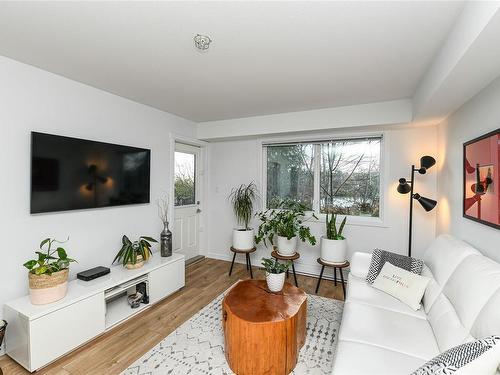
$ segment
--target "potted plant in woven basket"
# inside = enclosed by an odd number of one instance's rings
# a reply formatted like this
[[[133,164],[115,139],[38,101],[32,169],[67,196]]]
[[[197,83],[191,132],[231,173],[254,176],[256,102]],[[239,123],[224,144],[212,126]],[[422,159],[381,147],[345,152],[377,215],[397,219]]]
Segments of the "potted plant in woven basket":
[[[342,235],[344,227],[346,223],[347,217],[344,217],[338,229],[336,222],[337,218],[337,214],[333,213],[330,218],[328,212],[326,215],[326,236],[321,236],[321,259],[326,262],[336,264],[341,264],[345,263],[347,255],[347,243],[346,238]]]
[[[266,281],[269,291],[274,292],[280,292],[283,288],[285,280],[286,272],[290,266],[291,262],[281,263],[276,259],[272,258],[262,258],[262,264],[266,271]]]
[[[243,184],[238,187],[233,189],[229,197],[233,208],[234,213],[240,226],[240,227],[233,229],[233,248],[240,250],[248,250],[254,248],[254,229],[249,227],[249,226],[253,213],[253,207],[254,203],[257,198],[257,187],[254,182],[247,185]]]
[[[301,203],[291,199],[284,199],[271,206],[276,207],[257,214],[261,221],[256,238],[256,243],[263,241],[266,246],[268,240],[273,246],[275,235],[277,238],[277,250],[280,255],[289,256],[294,255],[297,249],[297,240],[299,237],[302,242],[309,242],[313,247],[316,243],[316,239],[312,234],[309,227],[304,223],[312,219],[318,219],[313,212],[308,218],[305,213],[306,207]]]
[[[113,261],[113,263],[117,262],[121,262],[123,266],[129,269],[134,269],[142,267],[147,260],[152,256],[151,246],[151,242],[158,243],[155,239],[146,236],[142,236],[137,240],[132,242],[125,234],[122,238],[122,246],[120,250]]]
[[[47,238],[40,243],[40,251],[34,252],[38,255],[38,259],[30,260],[23,264],[28,270],[30,299],[32,303],[37,305],[46,304],[62,299],[66,295],[68,282],[69,266],[71,262],[75,262],[75,260],[68,257],[66,251],[63,247],[54,245],[66,243],[67,240],[63,242],[53,239]]]

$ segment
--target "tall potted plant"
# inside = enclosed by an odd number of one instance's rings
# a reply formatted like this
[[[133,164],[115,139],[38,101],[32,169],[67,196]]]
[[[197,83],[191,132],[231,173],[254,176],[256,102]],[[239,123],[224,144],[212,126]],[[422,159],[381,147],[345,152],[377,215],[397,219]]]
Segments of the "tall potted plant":
[[[24,266],[29,270],[28,274],[29,282],[29,291],[31,303],[38,305],[51,303],[64,298],[67,292],[69,268],[70,263],[77,261],[68,257],[65,249],[60,246],[55,247],[54,244],[62,244],[68,241],[59,241],[55,239],[47,238],[41,242],[39,246],[40,250],[35,252],[39,258],[25,262]]]
[[[285,280],[286,271],[287,271],[291,263],[289,261],[285,263],[280,263],[277,259],[271,258],[262,258],[262,265],[264,266],[266,273],[266,281],[268,288],[271,292],[280,292],[283,288]]]
[[[345,263],[347,254],[347,242],[344,236],[342,235],[344,227],[346,223],[347,217],[344,217],[338,229],[336,224],[337,218],[337,214],[333,213],[330,218],[328,212],[326,215],[326,236],[321,236],[321,259],[328,263],[341,264]]]
[[[258,196],[257,187],[254,182],[247,184],[243,184],[238,187],[233,189],[229,197],[239,226],[233,230],[233,248],[240,250],[248,250],[254,248],[254,229],[249,227],[253,212],[254,203]]]
[[[306,207],[301,203],[297,201],[289,199],[285,199],[278,202],[275,209],[268,209],[257,214],[261,221],[256,238],[257,243],[263,242],[267,247],[267,240],[274,246],[274,237],[276,236],[277,251],[282,255],[287,256],[291,256],[295,254],[297,247],[297,240],[299,237],[302,242],[308,242],[312,245],[316,245],[316,238],[312,235],[308,226],[304,225],[304,223],[313,219],[317,219],[316,215],[313,213],[307,218],[305,212]]]
[[[152,255],[151,246],[151,242],[157,242],[156,240],[150,237],[145,236],[141,236],[138,240],[132,242],[125,234],[122,238],[122,246],[112,263],[121,262],[123,266],[129,269],[134,269],[142,267],[144,265],[144,261],[147,261]]]

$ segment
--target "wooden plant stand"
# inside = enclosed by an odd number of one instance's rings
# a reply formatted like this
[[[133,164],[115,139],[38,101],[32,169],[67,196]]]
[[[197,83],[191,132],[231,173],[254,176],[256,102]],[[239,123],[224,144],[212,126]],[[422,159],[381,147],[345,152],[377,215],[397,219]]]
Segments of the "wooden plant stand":
[[[286,282],[282,293],[276,294],[268,291],[265,280],[244,280],[236,284],[227,294],[222,302],[223,326],[225,341],[225,353],[227,361],[232,371],[239,375],[255,375],[259,374],[274,375],[287,375],[293,370],[297,363],[299,352],[305,341],[306,331],[307,297],[303,291]]]
[[[231,276],[235,260],[237,254],[245,254],[246,262],[246,269],[250,271],[250,275],[253,280],[252,264],[251,266],[250,254],[256,251],[256,247],[251,248],[253,249],[243,250],[236,249],[232,247],[229,249],[234,253],[229,273],[229,276]]]
[[[342,264],[330,263],[323,261],[320,257],[319,259],[318,257],[317,262],[322,266],[315,293],[317,294],[319,290],[321,282],[325,267],[330,267],[334,269],[334,284],[336,287],[337,283],[337,269],[340,269],[339,270],[342,286],[344,298],[345,300],[346,294],[345,284],[343,276],[342,269],[345,268],[349,267],[350,264],[347,260],[346,262]]]

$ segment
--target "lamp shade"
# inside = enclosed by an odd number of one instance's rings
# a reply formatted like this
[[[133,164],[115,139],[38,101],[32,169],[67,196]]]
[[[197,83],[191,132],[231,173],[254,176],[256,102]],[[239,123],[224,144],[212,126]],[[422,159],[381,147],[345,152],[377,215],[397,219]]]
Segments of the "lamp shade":
[[[416,194],[414,194],[413,198],[416,199],[427,212],[431,211],[437,204],[437,201],[436,201],[432,199],[420,196],[417,192]]]
[[[429,169],[430,168],[435,165],[436,161],[433,157],[429,156],[422,156],[420,160],[420,164],[421,168]]]
[[[401,194],[406,194],[410,192],[411,190],[411,186],[410,186],[405,178],[400,178],[399,180],[399,184],[397,188],[397,191]]]

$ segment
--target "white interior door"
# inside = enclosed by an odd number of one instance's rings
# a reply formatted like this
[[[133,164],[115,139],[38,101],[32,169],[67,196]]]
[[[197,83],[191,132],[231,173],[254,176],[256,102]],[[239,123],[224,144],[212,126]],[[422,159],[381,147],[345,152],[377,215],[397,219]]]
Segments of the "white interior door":
[[[201,151],[199,147],[178,143],[175,146],[174,191],[174,222],[173,243],[174,251],[186,255],[186,260],[199,255],[200,209],[200,204],[199,197],[201,197],[201,180],[199,177],[199,167],[201,165]]]

